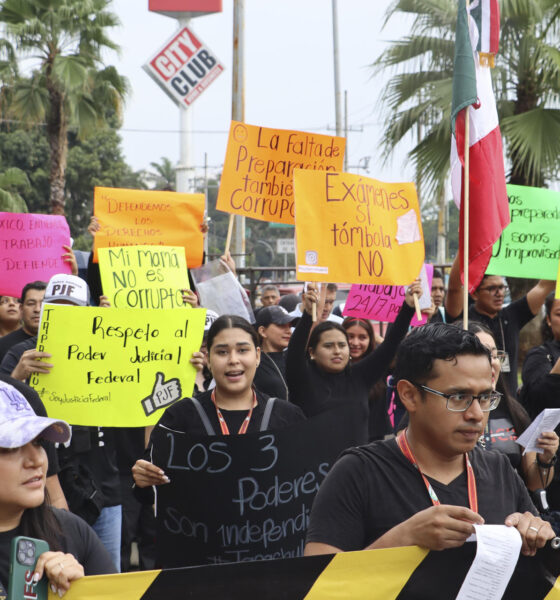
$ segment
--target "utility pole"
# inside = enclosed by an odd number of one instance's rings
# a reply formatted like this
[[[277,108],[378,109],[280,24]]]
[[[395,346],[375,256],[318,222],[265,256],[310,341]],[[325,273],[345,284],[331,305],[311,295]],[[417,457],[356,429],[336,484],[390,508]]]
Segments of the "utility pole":
[[[340,82],[339,54],[338,33],[337,4],[337,0],[332,0],[333,41],[334,80],[335,106],[336,136],[341,137],[342,135],[341,101]]]
[[[245,107],[244,94],[245,90],[244,75],[244,22],[245,0],[234,0],[233,31],[233,64],[232,87],[232,120],[244,122],[245,118]],[[232,239],[232,249],[239,267],[245,267],[245,227],[246,223],[245,216],[235,215]]]

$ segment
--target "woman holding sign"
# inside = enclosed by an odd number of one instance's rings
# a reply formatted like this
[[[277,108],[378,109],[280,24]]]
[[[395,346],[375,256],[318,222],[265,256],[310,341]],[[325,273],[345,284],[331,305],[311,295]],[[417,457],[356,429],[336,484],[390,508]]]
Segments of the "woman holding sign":
[[[285,428],[305,418],[301,410],[285,400],[270,398],[255,389],[252,382],[261,357],[256,330],[244,319],[234,315],[224,315],[215,320],[209,330],[207,340],[208,364],[216,384],[214,389],[201,393],[195,398],[185,398],[168,407],[157,424],[166,428],[195,435],[219,435],[241,434]],[[145,460],[138,460],[132,469],[133,476],[138,489],[168,483],[168,479],[162,469]],[[143,501],[149,500],[141,492],[138,497]]]
[[[308,417],[318,414],[336,406],[345,405],[351,410],[358,411],[362,425],[356,433],[356,444],[366,444],[369,440],[368,422],[369,418],[368,398],[370,389],[386,372],[395,354],[400,341],[405,337],[414,311],[414,301],[413,294],[422,295],[420,280],[418,279],[407,288],[404,302],[394,323],[388,332],[384,342],[364,358],[356,363],[350,364],[350,353],[347,333],[341,325],[328,321],[323,322],[316,326],[311,333],[313,305],[318,302],[318,291],[314,285],[309,285],[303,297],[304,313],[293,334],[288,347],[287,368],[287,379],[290,401],[299,406]]]

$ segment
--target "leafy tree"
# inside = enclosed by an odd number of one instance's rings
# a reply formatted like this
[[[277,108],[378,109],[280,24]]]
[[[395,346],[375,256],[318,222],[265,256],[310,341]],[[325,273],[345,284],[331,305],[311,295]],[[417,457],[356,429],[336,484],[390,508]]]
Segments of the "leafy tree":
[[[65,202],[65,175],[68,153],[68,131],[73,128],[81,139],[107,124],[108,107],[118,112],[127,90],[127,82],[113,66],[104,67],[102,53],[107,49],[117,50],[117,46],[107,37],[107,30],[119,24],[116,16],[107,10],[110,0],[4,0],[0,9],[0,21],[6,25],[7,39],[0,41],[1,60],[0,65],[3,87],[1,97],[4,113],[30,124],[45,123],[49,152],[49,197],[50,211],[55,214],[64,214]],[[30,77],[19,74],[16,59],[26,58],[32,62]]]
[[[175,191],[176,185],[176,171],[173,163],[168,157],[162,157],[159,163],[157,162],[151,162],[150,164],[152,171],[146,172],[145,179],[153,186],[152,189],[158,190]]]
[[[20,192],[30,189],[30,184],[26,174],[21,170],[12,166],[0,174],[0,211],[5,212],[28,212],[27,206]]]
[[[509,181],[520,185],[543,186],[554,178],[560,164],[560,110],[556,109],[560,95],[560,53],[558,49],[560,20],[560,10],[557,0],[502,0],[501,5],[501,32],[500,49],[493,74],[494,85],[502,133],[509,165]],[[414,138],[413,147],[408,156],[421,176],[421,181],[427,197],[438,197],[449,171],[451,93],[457,4],[455,0],[396,0],[387,12],[387,20],[393,16],[411,20],[410,33],[394,43],[373,65],[378,72],[389,68],[397,70],[384,91],[383,100],[389,116],[382,140],[387,157],[400,142]]]

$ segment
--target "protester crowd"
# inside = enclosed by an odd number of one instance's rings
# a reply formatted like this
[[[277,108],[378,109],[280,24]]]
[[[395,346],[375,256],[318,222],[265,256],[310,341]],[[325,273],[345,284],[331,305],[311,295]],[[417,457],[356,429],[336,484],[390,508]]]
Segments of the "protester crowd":
[[[286,309],[275,285],[264,285],[254,325],[239,316],[208,313],[203,345],[190,359],[197,370],[195,392],[166,408],[159,423],[174,431],[203,436],[233,435],[283,429],[342,406],[358,420],[353,443],[328,474],[316,497],[307,536],[306,554],[413,545],[434,549],[460,547],[473,532],[473,524],[505,524],[517,528],[523,539],[523,554],[532,555],[560,530],[560,479],[555,470],[559,439],[555,432],[543,432],[538,441],[539,452],[525,452],[515,441],[542,409],[560,407],[560,300],[553,297],[554,281],[540,281],[524,296],[504,306],[508,289],[504,277],[485,275],[465,308],[457,263],[453,264],[446,289],[443,272],[434,270],[428,325],[410,328],[416,299],[423,292],[418,279],[409,285],[397,317],[381,339],[368,320],[334,315],[337,284],[310,284]],[[45,574],[53,590],[62,596],[72,581],[83,575],[131,570],[131,544],[138,542],[140,569],[166,566],[155,564],[157,542],[153,511],[154,487],[170,482],[164,466],[151,462],[151,429],[69,426],[65,422],[49,419],[37,393],[26,383],[34,372],[48,374],[54,365],[49,354],[36,349],[43,303],[62,303],[78,307],[109,304],[90,268],[89,281],[79,278],[72,250],[65,246],[63,256],[74,274],[59,274],[46,281],[29,281],[18,298],[0,296],[0,585],[7,587],[10,539],[19,534],[47,540],[51,550],[42,555],[35,569],[36,581]],[[542,343],[528,352],[519,377],[519,334],[522,327],[543,312]],[[194,290],[183,290],[184,303],[199,306]],[[468,310],[469,330],[456,322]],[[230,256],[223,258],[234,269]]]

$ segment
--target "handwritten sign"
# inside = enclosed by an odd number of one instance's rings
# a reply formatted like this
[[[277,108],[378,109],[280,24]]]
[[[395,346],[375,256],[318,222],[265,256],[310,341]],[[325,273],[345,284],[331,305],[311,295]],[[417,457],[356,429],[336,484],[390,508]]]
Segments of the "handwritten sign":
[[[189,287],[187,268],[184,248],[164,246],[143,246],[99,248],[99,263],[103,292],[109,299],[113,307],[118,308],[128,307],[135,308],[175,308],[189,306],[183,303],[181,289]]]
[[[560,257],[560,192],[537,188],[513,185],[507,185],[511,221],[493,247],[493,252],[486,273],[512,277],[529,278],[555,279]]]
[[[168,567],[302,556],[310,508],[320,484],[341,451],[354,444],[359,415],[352,415],[343,409],[334,409],[284,430],[269,431],[258,434],[202,437],[177,433],[158,426],[152,434],[154,463],[164,469],[172,483],[157,488],[157,564]]]
[[[0,295],[20,297],[23,288],[27,283],[38,280],[47,281],[55,274],[60,273],[71,274],[71,267],[62,260],[62,255],[67,252],[62,245],[71,245],[70,238],[70,231],[66,219],[62,216],[35,214],[0,212]]]
[[[310,171],[298,169],[294,174],[295,202],[296,208],[297,278],[301,280],[352,283],[373,283],[395,285],[407,285],[419,274],[424,258],[424,243],[418,201],[414,183],[385,183],[372,179],[347,173]]]
[[[296,168],[325,171],[334,171],[342,169],[345,147],[344,138],[297,131],[273,129],[232,121],[216,208],[222,211],[243,215],[259,220],[294,224],[293,175]]]
[[[193,352],[199,350],[203,334],[206,310],[202,309],[172,309],[164,310],[101,308],[46,304],[43,309],[36,349],[52,354],[49,360],[54,366],[48,374],[35,373],[31,379],[31,384],[38,392],[50,416],[66,420],[75,425],[126,427],[139,427],[156,423],[164,409],[178,399],[192,394],[196,372],[190,361]]]
[[[394,322],[405,299],[406,286],[400,286],[353,284],[347,298],[343,312],[343,316],[348,316],[362,319],[386,322]],[[419,299],[420,308],[425,309],[431,307],[431,284],[433,276],[433,264],[424,264],[420,273],[422,288],[422,295]],[[428,321],[425,314],[420,322],[415,314],[410,322],[412,326],[424,325]]]
[[[97,218],[101,229],[94,237],[94,262],[98,261],[97,252],[99,248],[141,245],[181,246],[185,248],[186,259],[190,269],[202,265],[203,245],[203,236],[200,228],[203,221],[204,207],[204,194],[187,194],[163,191],[153,191],[96,187],[94,191],[94,214]]]

